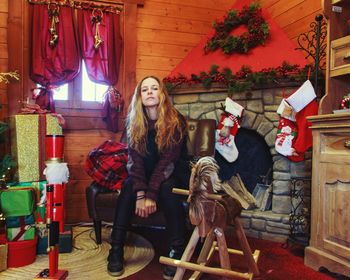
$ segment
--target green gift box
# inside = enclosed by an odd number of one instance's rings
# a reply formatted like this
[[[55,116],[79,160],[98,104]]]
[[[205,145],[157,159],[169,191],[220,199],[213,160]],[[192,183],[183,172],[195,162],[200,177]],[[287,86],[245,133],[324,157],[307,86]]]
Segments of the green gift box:
[[[24,216],[32,214],[33,210],[34,210],[35,198],[34,190],[30,188],[26,189],[18,189],[8,188],[8,189],[0,192],[0,203],[1,209],[5,217],[9,217]]]
[[[46,192],[45,190],[47,182],[45,179],[44,181],[30,182],[14,183],[7,185],[11,188],[33,188],[35,192],[35,200],[37,204],[43,204],[46,200]]]
[[[45,167],[45,158],[46,154],[45,149],[45,139],[46,135],[62,135],[62,128],[58,123],[57,118],[49,114],[27,114],[25,115],[15,115],[10,118],[11,138],[11,146],[12,156],[17,163],[17,174],[16,172],[18,182],[30,182],[39,181],[44,179],[43,171]]]
[[[20,227],[14,228],[7,228],[7,238],[10,242],[13,241],[32,240],[34,239],[35,235],[35,226],[33,225],[25,225]]]

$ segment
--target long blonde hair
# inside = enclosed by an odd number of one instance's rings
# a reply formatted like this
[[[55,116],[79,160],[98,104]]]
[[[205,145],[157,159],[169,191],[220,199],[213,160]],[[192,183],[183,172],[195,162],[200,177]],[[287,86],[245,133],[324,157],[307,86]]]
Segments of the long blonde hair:
[[[129,109],[127,119],[127,133],[129,145],[142,155],[147,154],[147,147],[146,149],[147,139],[148,125],[145,108],[142,103],[141,94],[141,85],[144,80],[148,78],[154,78],[159,84],[159,95],[158,118],[155,124],[156,133],[156,137],[155,141],[159,152],[161,152],[178,142],[184,137],[185,125],[178,112],[172,104],[167,91],[163,83],[157,77],[151,76],[146,76],[136,86]],[[174,135],[177,131],[180,135],[179,139],[175,139]]]

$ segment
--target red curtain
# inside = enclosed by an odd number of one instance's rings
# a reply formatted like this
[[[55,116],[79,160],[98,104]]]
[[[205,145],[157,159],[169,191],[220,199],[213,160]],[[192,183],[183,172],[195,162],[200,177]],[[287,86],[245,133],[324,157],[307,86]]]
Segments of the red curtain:
[[[94,37],[96,34],[96,23],[93,24],[94,10],[83,10],[78,12],[78,25],[79,35],[82,57],[84,60],[89,78],[94,82],[109,85],[115,85],[118,80],[119,69],[121,54],[120,18],[119,14],[99,12],[97,15],[101,15],[101,21],[98,27],[100,36],[103,42],[96,50],[94,46]]]
[[[51,110],[51,112],[55,112],[51,87],[59,86],[72,80],[78,74],[80,67],[81,56],[80,55],[77,37],[75,32],[74,15],[74,10],[69,7],[59,7],[59,20],[56,24],[56,29],[58,36],[57,44],[53,47],[48,44],[52,38],[49,29],[51,26],[51,20],[49,17],[47,5],[31,5],[32,31],[32,50],[30,73],[30,77],[34,82],[39,84],[43,87],[40,91],[39,95],[35,101],[41,108]]]
[[[120,34],[120,15],[112,13],[103,13],[99,10],[84,10],[78,12],[78,23],[79,37],[82,56],[84,60],[89,78],[94,82],[104,84],[110,86],[109,90],[105,93],[104,106],[102,114],[103,118],[106,122],[109,129],[115,132],[118,131],[118,113],[121,108],[117,108],[111,100],[116,96],[120,96],[119,92],[113,86],[117,84],[119,72],[119,68],[121,56],[121,48],[122,42]],[[99,37],[101,38],[102,43],[98,48],[94,48],[96,32],[96,28],[98,28]],[[98,25],[96,20],[100,22]]]

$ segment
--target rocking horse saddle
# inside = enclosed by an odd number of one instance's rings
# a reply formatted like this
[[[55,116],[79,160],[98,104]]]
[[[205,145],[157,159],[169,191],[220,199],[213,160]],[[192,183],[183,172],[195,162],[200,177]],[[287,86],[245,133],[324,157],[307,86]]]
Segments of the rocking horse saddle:
[[[236,217],[240,215],[242,208],[241,204],[235,199],[225,194],[220,201],[216,200],[204,199],[196,206],[190,205],[189,213],[189,217],[192,224],[198,227],[199,236],[205,237],[214,226],[214,228],[218,227],[224,229],[225,229],[227,225],[233,225]],[[202,215],[198,217],[198,213],[202,213]],[[197,207],[202,209],[194,209]]]

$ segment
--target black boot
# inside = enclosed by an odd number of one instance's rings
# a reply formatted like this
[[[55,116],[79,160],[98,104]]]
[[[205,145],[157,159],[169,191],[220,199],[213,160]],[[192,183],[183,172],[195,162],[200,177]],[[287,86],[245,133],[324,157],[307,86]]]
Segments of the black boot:
[[[177,268],[178,267],[167,265],[164,270],[163,273],[163,279],[167,280],[171,280],[174,278]],[[183,252],[183,248],[172,248],[169,253],[169,257],[173,259],[177,259],[180,260],[182,256]]]
[[[112,247],[109,252],[108,261],[108,267],[107,265],[108,273],[112,276],[119,276],[123,274],[124,272],[124,254],[123,247],[121,246],[112,246]]]

